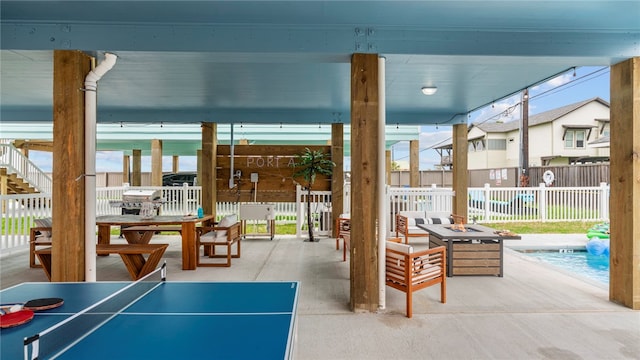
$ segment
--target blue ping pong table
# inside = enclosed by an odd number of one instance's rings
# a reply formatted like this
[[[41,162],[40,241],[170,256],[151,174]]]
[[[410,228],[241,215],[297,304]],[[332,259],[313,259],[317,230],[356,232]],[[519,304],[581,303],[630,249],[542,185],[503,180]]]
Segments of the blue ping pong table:
[[[25,283],[0,291],[0,303],[23,302],[31,299],[47,297],[59,297],[65,300],[61,307],[36,313],[34,319],[27,324],[0,330],[0,359],[33,359],[35,350],[38,359],[54,358],[65,359],[284,359],[292,357],[296,331],[296,313],[299,282],[177,282],[161,281],[151,290],[143,290],[144,296],[130,295],[125,288],[136,283],[124,282],[63,283]],[[129,304],[114,314],[107,309],[114,293],[121,297],[132,297]],[[84,311],[94,304],[103,304],[93,308],[100,311]],[[47,349],[56,353],[43,354]],[[46,329],[54,328],[49,334]]]

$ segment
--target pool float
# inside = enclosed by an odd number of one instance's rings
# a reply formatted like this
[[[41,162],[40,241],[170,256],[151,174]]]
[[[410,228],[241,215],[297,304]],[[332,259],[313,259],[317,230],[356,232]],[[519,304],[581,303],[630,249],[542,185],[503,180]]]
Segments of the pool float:
[[[592,239],[596,238],[603,239],[608,239],[610,238],[609,229],[609,224],[610,223],[606,222],[605,223],[597,224],[592,227],[587,231],[586,235],[588,239]]]
[[[592,255],[596,255],[597,256],[602,255],[609,256],[609,239],[602,239],[597,237],[593,237],[587,242],[586,247],[588,253]]]

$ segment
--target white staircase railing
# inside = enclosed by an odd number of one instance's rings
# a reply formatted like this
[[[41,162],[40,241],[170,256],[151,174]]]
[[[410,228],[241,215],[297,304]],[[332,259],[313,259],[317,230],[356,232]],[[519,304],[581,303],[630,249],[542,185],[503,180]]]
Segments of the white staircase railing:
[[[16,148],[12,145],[7,143],[0,143],[0,167],[6,167],[8,174],[15,174],[24,180],[41,193],[51,194],[52,190],[52,179],[43,171]]]

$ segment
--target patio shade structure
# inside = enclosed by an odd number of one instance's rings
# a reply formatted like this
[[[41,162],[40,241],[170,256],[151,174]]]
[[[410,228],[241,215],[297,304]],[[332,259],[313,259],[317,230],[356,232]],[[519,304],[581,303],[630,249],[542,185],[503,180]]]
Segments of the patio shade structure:
[[[31,1],[3,1],[0,5],[0,69],[2,73],[0,117],[4,121],[36,122],[65,121],[67,134],[83,131],[72,126],[75,104],[61,94],[73,94],[79,87],[63,87],[59,75],[68,81],[87,72],[79,67],[69,68],[69,61],[85,61],[67,54],[77,50],[102,62],[105,52],[117,54],[119,63],[99,84],[97,123],[203,123],[203,146],[216,138],[216,129],[205,124],[267,123],[350,124],[352,130],[366,130],[352,147],[368,163],[376,163],[378,155],[367,146],[376,135],[362,124],[453,125],[455,170],[464,170],[467,113],[580,65],[612,66],[611,127],[617,144],[611,143],[612,178],[637,178],[639,164],[626,156],[638,146],[638,72],[640,49],[640,3],[636,1],[538,2],[512,1],[211,1],[184,2],[176,1],[83,2]],[[629,182],[612,185],[612,198],[623,202],[630,217],[620,213],[619,234],[611,234],[629,254],[637,253],[640,232],[637,201],[640,184]],[[640,309],[638,278],[638,257],[619,259],[622,266],[612,268],[612,300]],[[437,87],[437,93],[425,97],[422,87]],[[351,244],[370,248],[365,240],[354,237]],[[381,83],[376,72],[378,63],[385,63]],[[362,209],[362,218],[371,219],[375,210]],[[358,306],[373,309],[376,304],[356,302]],[[68,179],[58,179],[60,186],[75,184]],[[376,274],[376,263],[364,264]],[[62,277],[83,277],[80,271]],[[82,154],[67,157],[73,164]],[[381,290],[372,284],[370,290]]]

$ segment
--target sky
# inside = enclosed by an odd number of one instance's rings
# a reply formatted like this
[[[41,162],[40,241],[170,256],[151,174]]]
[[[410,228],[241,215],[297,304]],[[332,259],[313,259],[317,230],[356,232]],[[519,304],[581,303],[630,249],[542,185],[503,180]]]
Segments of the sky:
[[[610,72],[609,67],[580,67],[573,71],[565,73],[529,89],[530,96],[529,111],[531,115],[595,97],[599,97],[608,102],[610,94],[609,90]],[[421,126],[419,140],[420,158],[419,162],[420,170],[434,170],[440,161],[439,155],[433,148],[450,139],[452,134],[452,126]],[[469,114],[469,124],[481,122],[499,120],[504,122],[520,119],[521,110],[519,104],[521,100],[521,92],[513,96],[501,100]],[[111,151],[107,152],[99,151],[96,155],[96,172],[122,172],[123,152]],[[52,167],[52,153],[32,151],[29,158],[45,172],[50,172]],[[409,163],[409,142],[402,142],[392,146],[392,161]],[[180,171],[195,171],[197,167],[197,160],[195,156],[181,156],[179,162]],[[143,172],[151,172],[151,156],[143,156],[141,166]],[[170,172],[172,168],[172,156],[163,156],[163,172]],[[349,159],[345,159],[346,170],[349,170]]]
[[[532,115],[595,97],[599,97],[610,103],[610,72],[609,67],[580,67],[575,69],[575,76],[572,70],[529,89],[529,114]],[[452,126],[421,126],[420,135],[420,170],[434,170],[436,165],[440,162],[440,155],[432,148],[450,140],[452,135]],[[520,119],[521,113],[521,93],[512,96],[480,109],[470,114],[468,124],[499,120],[503,122]],[[392,150],[392,161],[409,162],[409,143],[397,143]]]

